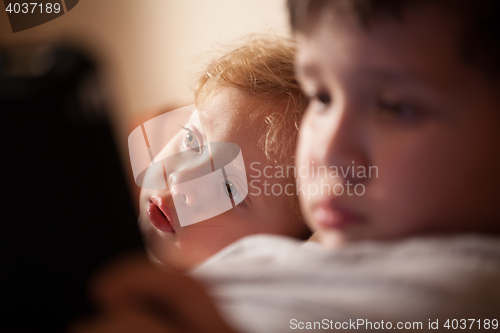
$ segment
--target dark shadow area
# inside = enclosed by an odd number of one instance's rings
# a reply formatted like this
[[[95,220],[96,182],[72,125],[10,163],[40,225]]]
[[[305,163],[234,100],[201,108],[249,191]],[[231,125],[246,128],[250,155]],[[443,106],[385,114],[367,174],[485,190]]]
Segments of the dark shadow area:
[[[60,47],[45,46],[0,50],[0,111],[2,128],[1,141],[1,182],[2,186],[0,236],[1,256],[1,332],[61,332],[74,317],[92,310],[86,299],[86,283],[90,273],[114,256],[134,250],[142,253],[142,244],[130,195],[114,141],[105,101],[102,97],[96,64],[83,54],[72,49]]]

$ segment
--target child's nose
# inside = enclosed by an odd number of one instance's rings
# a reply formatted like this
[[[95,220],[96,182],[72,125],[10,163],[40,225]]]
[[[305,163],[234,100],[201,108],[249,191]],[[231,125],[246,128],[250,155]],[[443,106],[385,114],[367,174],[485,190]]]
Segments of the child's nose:
[[[335,111],[330,123],[323,125],[330,127],[330,130],[320,131],[324,135],[320,141],[324,143],[323,145],[318,145],[317,156],[324,163],[329,166],[343,167],[344,168],[358,166],[366,166],[367,162],[366,149],[363,138],[367,129],[363,129],[363,120],[355,110],[349,109],[349,105],[345,104],[338,106],[339,109]],[[345,180],[352,180],[350,176],[346,174]]]
[[[177,170],[171,172],[168,176],[168,182],[171,189],[173,197],[178,197],[189,206],[196,205],[199,190],[201,185],[197,184],[195,180],[207,175],[211,173],[212,171],[210,160],[205,159],[202,161],[198,161],[198,163],[190,163]],[[185,183],[190,182],[193,181],[190,186],[176,186]],[[204,183],[201,179],[198,183],[202,184]]]
[[[176,185],[190,181],[206,175],[212,171],[210,164],[204,163],[193,165],[182,168],[182,169],[171,172],[168,176],[168,181],[170,185]]]

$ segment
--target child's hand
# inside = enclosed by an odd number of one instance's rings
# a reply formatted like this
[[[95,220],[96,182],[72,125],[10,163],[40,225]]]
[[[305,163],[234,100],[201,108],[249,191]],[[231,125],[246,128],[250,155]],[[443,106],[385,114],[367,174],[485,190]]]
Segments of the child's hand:
[[[70,329],[70,333],[123,333],[132,332],[151,333],[180,332],[208,332],[235,333],[224,322],[218,313],[213,303],[201,285],[189,277],[163,267],[156,266],[144,259],[130,258],[109,267],[93,281],[91,288],[91,294],[101,310],[100,316],[80,322]]]

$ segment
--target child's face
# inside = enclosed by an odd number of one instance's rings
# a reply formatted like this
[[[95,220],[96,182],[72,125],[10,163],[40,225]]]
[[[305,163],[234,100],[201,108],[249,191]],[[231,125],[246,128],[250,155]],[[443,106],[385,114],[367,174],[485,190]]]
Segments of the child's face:
[[[259,137],[256,130],[250,127],[244,120],[251,108],[260,106],[256,101],[245,96],[235,89],[227,88],[219,90],[198,113],[199,117],[192,116],[188,123],[184,125],[197,138],[187,137],[187,129],[183,129],[164,147],[179,146],[184,142],[173,142],[181,140],[204,140],[199,133],[203,133],[207,142],[232,142],[240,147],[243,156],[248,182],[257,179],[262,180],[253,184],[248,195],[243,202],[232,209],[207,220],[194,224],[181,227],[172,199],[171,190],[142,190],[140,201],[140,224],[148,249],[158,260],[177,269],[183,270],[191,268],[236,240],[244,236],[257,233],[265,233],[280,234],[298,237],[307,229],[291,209],[288,199],[285,195],[277,196],[266,196],[263,188],[264,180],[271,185],[277,183],[284,187],[287,180],[283,178],[262,179],[262,170],[267,164],[265,154],[258,145]],[[255,187],[261,188],[261,195],[255,195],[257,191]],[[170,220],[166,219],[160,209],[170,216]],[[264,119],[257,120],[263,124]],[[189,172],[196,172],[190,168]]]
[[[304,190],[298,192],[303,215],[319,233],[323,243],[332,246],[354,240],[373,238],[382,239],[398,238],[420,233],[473,231],[498,232],[500,212],[499,198],[500,172],[500,105],[494,85],[486,80],[481,72],[462,61],[455,24],[438,11],[431,8],[415,9],[402,23],[389,20],[378,20],[367,31],[344,19],[336,23],[323,17],[312,33],[298,36],[297,72],[304,90],[311,98],[311,104],[302,122],[297,157],[297,166],[309,169],[309,177],[299,177]],[[320,167],[328,167],[328,177],[315,177]],[[354,178],[350,168],[343,177],[342,170],[355,166]],[[337,166],[339,178],[333,172]]]

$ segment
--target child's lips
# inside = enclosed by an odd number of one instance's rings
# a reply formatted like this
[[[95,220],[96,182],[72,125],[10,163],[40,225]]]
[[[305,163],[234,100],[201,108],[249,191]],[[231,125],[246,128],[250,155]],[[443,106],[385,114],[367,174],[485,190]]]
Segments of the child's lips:
[[[366,219],[360,215],[346,209],[340,207],[332,202],[326,201],[320,203],[314,207],[312,212],[314,220],[317,222],[320,228],[327,229],[342,229],[350,226],[356,224],[363,223]]]
[[[154,226],[161,231],[171,233],[176,233],[171,224],[171,218],[169,213],[166,207],[162,207],[162,203],[161,199],[153,196],[148,204],[147,213],[149,219]]]

